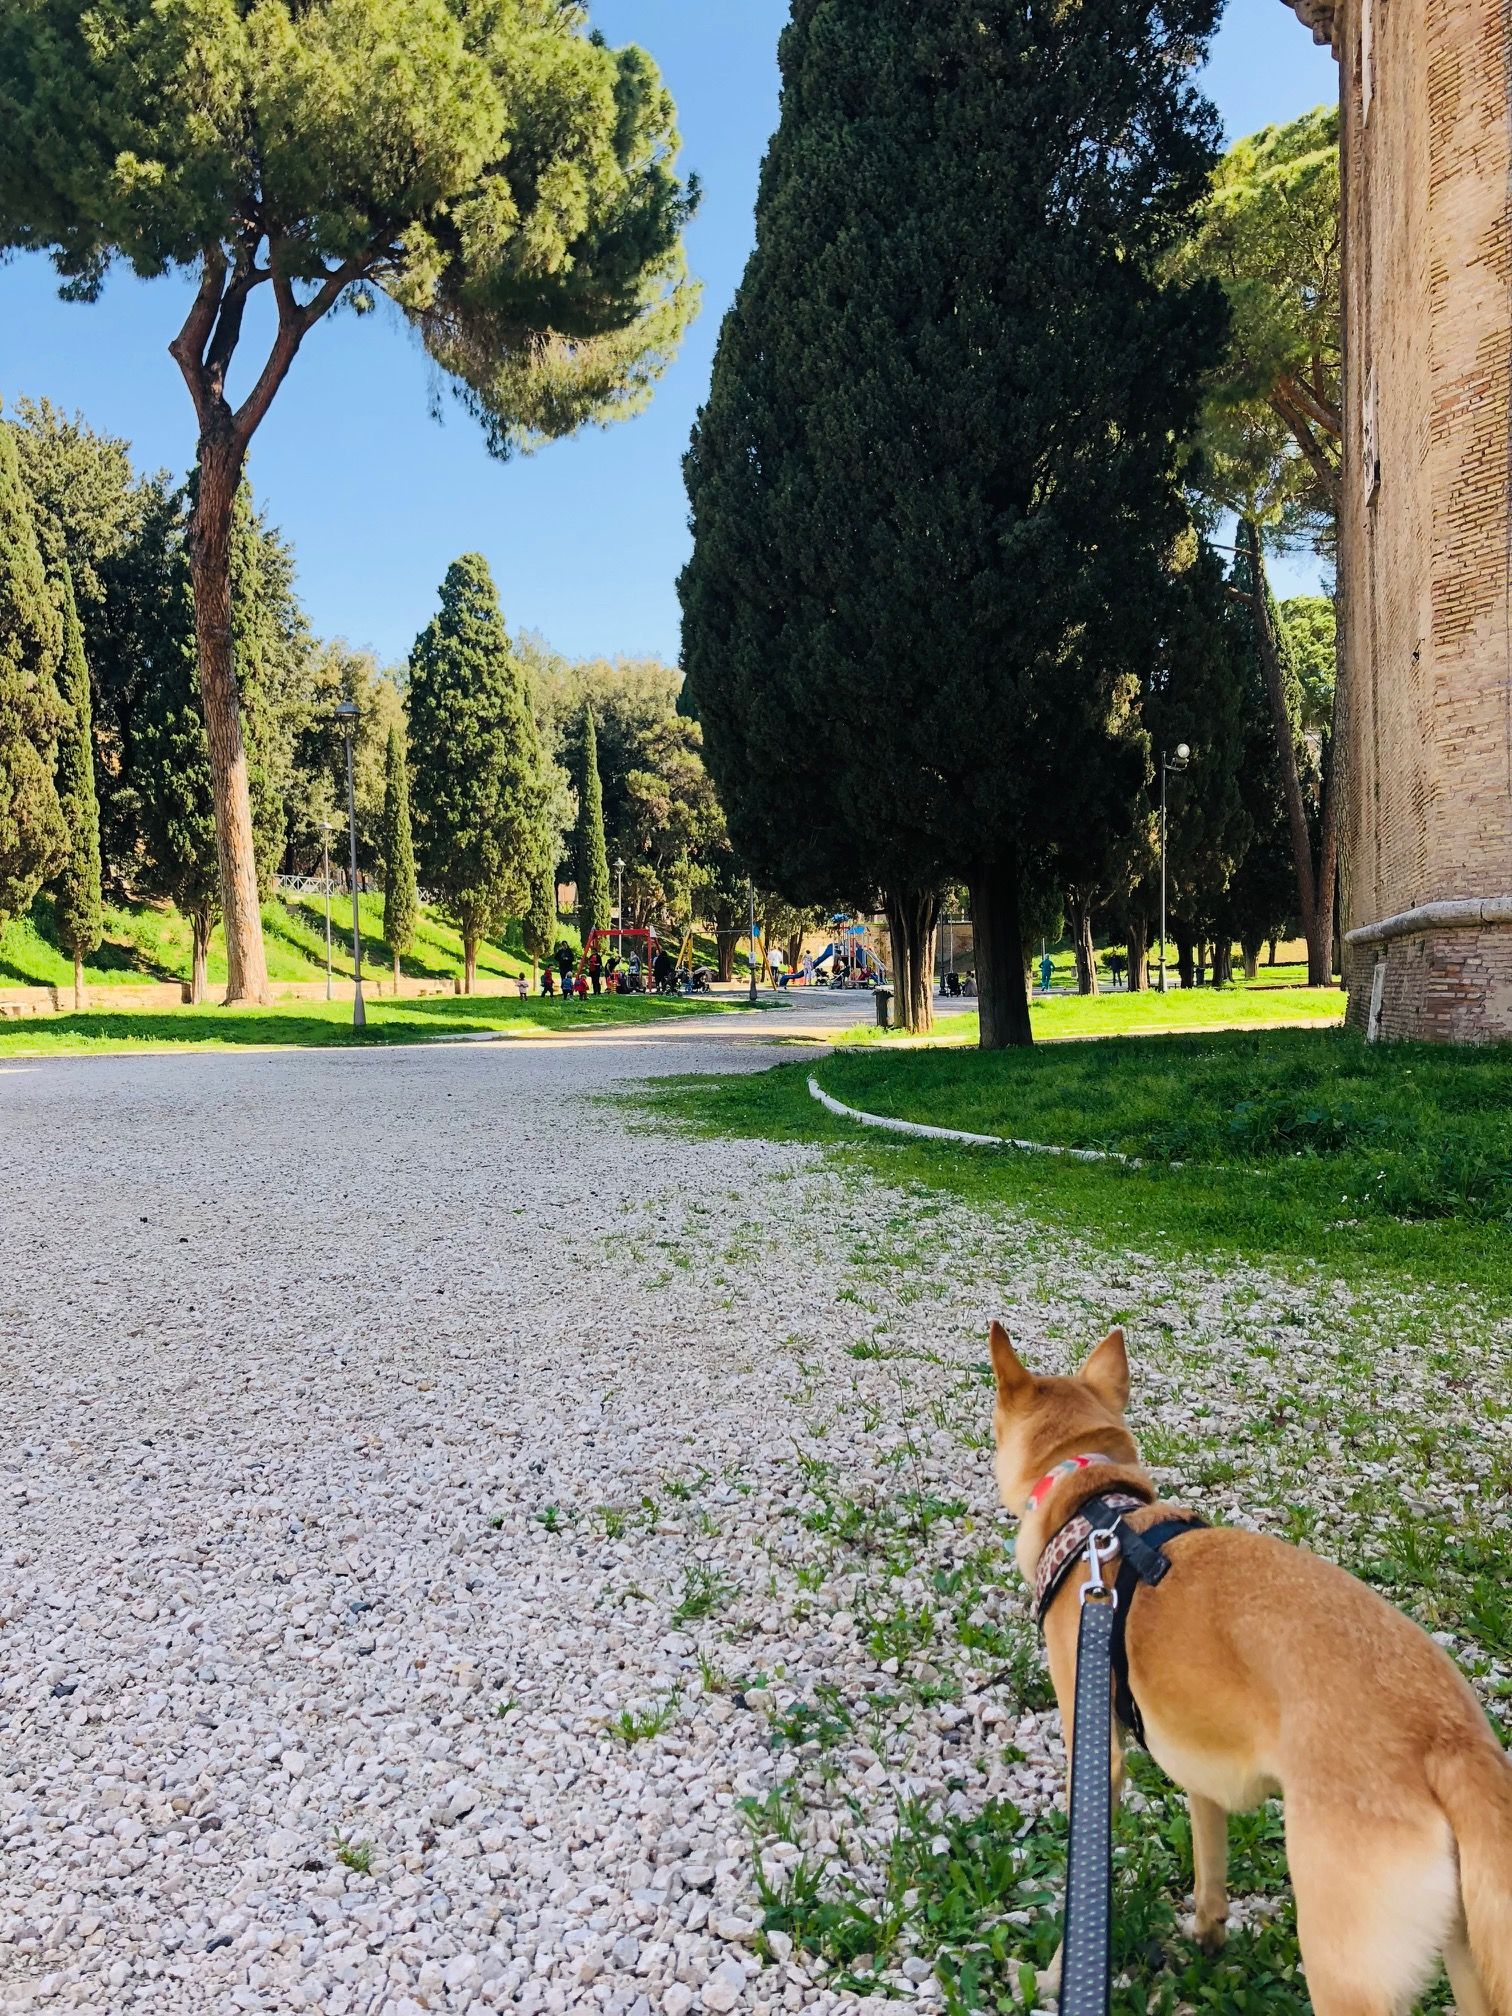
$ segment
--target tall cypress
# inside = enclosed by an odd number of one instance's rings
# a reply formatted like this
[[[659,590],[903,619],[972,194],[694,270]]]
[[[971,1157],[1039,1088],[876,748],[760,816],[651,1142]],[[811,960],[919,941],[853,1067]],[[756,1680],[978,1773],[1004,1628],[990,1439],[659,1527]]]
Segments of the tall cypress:
[[[578,812],[574,839],[574,856],[579,927],[585,942],[591,930],[609,927],[611,916],[611,896],[603,811],[603,794],[598,766],[596,726],[591,701],[583,701],[577,778]]]
[[[57,742],[65,717],[56,681],[61,650],[61,615],[46,578],[30,498],[23,484],[11,429],[0,425],[0,926],[26,910],[43,882],[64,862],[68,842],[55,784]]]
[[[1028,1041],[1023,899],[1065,884],[1092,827],[1132,829],[1141,818],[1149,749],[1137,719],[1138,680],[1163,635],[1170,597],[1167,559],[1185,521],[1177,470],[1224,320],[1216,289],[1164,278],[1164,260],[1205,191],[1219,124],[1190,83],[1221,0],[1076,0],[1038,8],[1007,0],[796,0],[781,43],[782,113],[759,183],[756,246],[726,322],[686,464],[695,547],[681,582],[686,688],[738,852],[762,882],[795,901],[970,884],[985,1046]]]
[[[73,958],[75,1008],[82,1007],[84,957],[98,948],[103,931],[99,810],[95,784],[90,676],[70,570],[65,563],[58,580],[62,617],[62,665],[60,686],[65,718],[59,740],[56,788],[68,839],[68,855],[55,886],[55,921],[58,943]]]
[[[419,909],[414,858],[406,760],[402,733],[397,723],[390,727],[387,748],[383,818],[385,886],[383,932],[391,950],[396,993],[401,975],[401,956],[412,948]]]
[[[417,863],[424,880],[456,924],[463,938],[465,991],[474,989],[478,944],[528,904],[548,841],[543,813],[543,761],[524,667],[511,646],[487,562],[478,554],[465,554],[450,566],[442,587],[440,611],[417,640],[410,659],[409,754],[414,780],[414,821]]]
[[[132,750],[132,776],[144,857],[135,876],[142,891],[169,899],[191,925],[190,1000],[197,1005],[206,999],[209,940],[220,913],[219,861],[209,751],[200,695],[190,587],[177,514],[156,516],[138,555],[141,634],[152,641],[150,682],[136,711]]]

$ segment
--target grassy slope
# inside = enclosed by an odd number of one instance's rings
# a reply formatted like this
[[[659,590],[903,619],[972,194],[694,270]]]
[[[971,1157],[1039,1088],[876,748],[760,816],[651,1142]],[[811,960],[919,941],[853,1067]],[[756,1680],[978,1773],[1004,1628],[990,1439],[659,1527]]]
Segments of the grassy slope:
[[[188,922],[169,906],[106,906],[104,942],[85,964],[86,985],[94,987],[188,978],[191,967],[191,942]],[[277,897],[262,909],[269,975],[274,982],[317,981],[325,972],[324,903],[319,895]],[[0,929],[0,985],[72,986],[72,961],[59,950],[53,933],[51,898],[39,898],[30,915]],[[413,948],[404,958],[403,970],[412,977],[446,978],[462,969],[460,936],[432,912],[423,912]],[[392,954],[382,936],[383,897],[375,892],[358,899],[366,971],[388,972]],[[519,948],[515,925],[504,934],[506,947],[488,943],[479,949],[479,972],[485,977],[502,978],[530,968]],[[350,899],[337,894],[332,903],[333,971],[348,979],[352,973]],[[212,937],[208,965],[210,984],[225,980],[224,938],[218,929]],[[576,932],[564,923],[561,933],[576,944]]]
[[[697,1128],[773,1138],[821,1139],[891,1182],[946,1189],[987,1207],[1018,1207],[1116,1246],[1236,1257],[1297,1268],[1318,1264],[1345,1277],[1385,1267],[1410,1280],[1512,1295],[1512,1049],[1453,1052],[1417,1046],[1371,1047],[1333,1030],[1287,1030],[1085,1043],[1013,1053],[854,1047],[820,1063],[816,1076],[833,1095],[861,1109],[1050,1143],[1110,1148],[1148,1160],[1142,1170],[883,1137],[829,1116],[807,1094],[808,1062],[751,1077],[680,1082],[653,1093]]]
[[[495,1034],[513,1035],[610,1027],[696,1014],[727,1012],[735,1004],[678,998],[606,996],[580,1004],[509,996],[444,996],[367,1001],[367,1030],[353,1031],[351,1002],[297,1002],[264,1009],[178,1008],[142,1012],[102,1009],[0,1022],[0,1060],[62,1054],[156,1050],[375,1045]]]

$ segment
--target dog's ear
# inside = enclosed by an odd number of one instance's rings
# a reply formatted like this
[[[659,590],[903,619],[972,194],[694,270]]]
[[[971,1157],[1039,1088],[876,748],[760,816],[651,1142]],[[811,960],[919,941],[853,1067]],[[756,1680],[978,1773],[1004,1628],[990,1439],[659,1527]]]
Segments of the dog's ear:
[[[999,1402],[1006,1408],[1012,1408],[1032,1387],[1032,1376],[1019,1359],[1003,1326],[994,1319],[990,1329],[990,1349]]]
[[[1123,1326],[1114,1326],[1092,1352],[1077,1376],[1116,1413],[1121,1415],[1127,1406],[1130,1389],[1130,1378]]]

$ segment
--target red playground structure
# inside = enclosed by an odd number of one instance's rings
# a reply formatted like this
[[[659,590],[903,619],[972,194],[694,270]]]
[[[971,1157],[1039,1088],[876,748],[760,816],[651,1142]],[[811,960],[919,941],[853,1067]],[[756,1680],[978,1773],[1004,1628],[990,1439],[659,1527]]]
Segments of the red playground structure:
[[[605,964],[614,955],[626,960],[632,950],[640,951],[643,985],[648,983],[650,973],[660,942],[657,932],[651,927],[598,927],[591,931],[583,948],[580,970],[587,971],[587,962],[596,950]]]

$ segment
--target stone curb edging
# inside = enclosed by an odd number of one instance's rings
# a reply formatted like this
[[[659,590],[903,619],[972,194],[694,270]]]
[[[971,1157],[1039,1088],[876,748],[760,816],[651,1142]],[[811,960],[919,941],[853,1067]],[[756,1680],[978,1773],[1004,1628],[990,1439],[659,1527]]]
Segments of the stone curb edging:
[[[863,1125],[918,1138],[945,1140],[970,1145],[1004,1147],[1020,1151],[1094,1162],[1115,1162],[1131,1168],[1143,1168],[1141,1159],[1117,1152],[1086,1149],[975,1133],[873,1114],[846,1106],[824,1090],[811,1074],[808,1079],[809,1094],[836,1117],[852,1120]],[[1162,1166],[1179,1167],[1178,1162]]]

